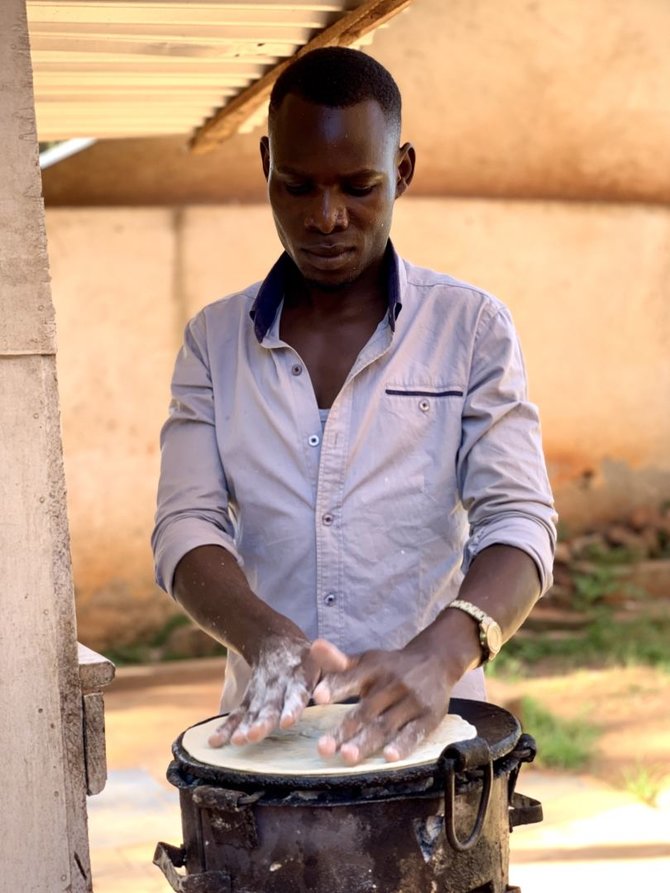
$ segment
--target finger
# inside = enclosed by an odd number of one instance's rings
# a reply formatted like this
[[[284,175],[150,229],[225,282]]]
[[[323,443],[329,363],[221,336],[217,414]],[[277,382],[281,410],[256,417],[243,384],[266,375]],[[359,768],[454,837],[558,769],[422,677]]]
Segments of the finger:
[[[348,658],[349,665],[347,670],[326,673],[314,690],[314,701],[318,704],[327,704],[345,700],[352,697],[360,696],[366,689],[370,687],[375,678],[374,671],[364,664],[360,662],[360,658]]]
[[[394,738],[384,748],[384,757],[389,762],[394,762],[409,756],[435,727],[428,717],[421,717],[406,724]]]
[[[310,693],[303,681],[293,679],[286,684],[278,681],[273,690],[267,693],[265,698],[256,697],[253,702],[255,709],[250,708],[245,719],[231,738],[233,744],[257,743],[278,727],[287,728],[294,724],[300,717],[310,698]]]
[[[286,687],[286,682],[278,676],[273,676],[262,683],[254,686],[248,708],[241,722],[231,737],[231,742],[236,745],[243,745],[249,743],[255,743],[266,737],[271,731],[277,727],[281,715]]]
[[[361,663],[355,665],[350,669],[341,673],[330,673],[325,675],[314,690],[314,699],[317,704],[325,704],[344,701],[349,698],[367,696],[372,690],[381,690],[385,687],[396,690],[395,680],[390,680],[386,674],[381,675],[380,670]]]
[[[326,704],[365,694],[383,677],[388,679],[389,674],[383,663],[379,661],[379,655],[384,653],[371,651],[360,655],[347,657],[336,649],[335,650],[347,660],[347,668],[326,672],[314,691],[314,699],[317,704]],[[335,648],[323,640],[316,640],[322,642],[330,648]]]
[[[358,733],[365,725],[375,723],[379,717],[400,700],[405,691],[399,686],[383,686],[378,689],[370,691],[361,702],[349,711],[338,726],[327,732],[320,738],[317,747],[322,756],[332,756],[342,744]],[[400,726],[413,717],[407,707],[401,715]]]
[[[325,705],[348,699],[360,695],[360,682],[358,677],[348,677],[345,679],[338,677],[330,676],[326,676],[319,682],[314,691],[314,700],[317,705]]]
[[[348,711],[338,726],[333,728],[320,737],[317,743],[317,749],[321,756],[326,757],[333,756],[341,746],[345,742],[355,735],[361,729],[361,720],[359,708],[354,708]]]
[[[284,729],[288,728],[295,724],[302,714],[309,701],[310,693],[307,687],[302,684],[292,684],[288,689],[280,719],[279,726]]]
[[[397,737],[399,731],[407,725],[409,721],[413,721],[413,713],[411,705],[406,702],[395,706],[385,712],[372,721],[365,724],[357,733],[342,744],[340,751],[343,760],[348,764],[353,765],[378,752],[386,745]]]
[[[209,746],[214,747],[220,747],[229,743],[232,736],[244,717],[246,710],[244,707],[240,707],[230,713],[222,724],[218,726],[208,739]]]
[[[389,690],[382,689],[372,698],[367,698],[347,713],[339,725],[322,736],[317,743],[317,749],[322,756],[329,757],[339,750],[346,761],[353,764],[378,750],[392,738],[399,729],[415,716],[416,708],[407,698],[397,703]]]
[[[273,706],[268,706],[255,715],[248,715],[231,736],[231,743],[237,745],[242,745],[259,742],[277,727],[280,719],[280,710]]]

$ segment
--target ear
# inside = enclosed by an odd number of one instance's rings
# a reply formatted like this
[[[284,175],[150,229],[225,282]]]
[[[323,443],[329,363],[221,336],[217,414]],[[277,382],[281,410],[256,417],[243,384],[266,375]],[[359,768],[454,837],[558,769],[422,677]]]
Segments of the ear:
[[[396,188],[396,198],[400,197],[410,185],[414,175],[416,159],[416,153],[414,148],[410,143],[406,143],[398,149],[396,167],[397,171]]]
[[[260,151],[263,171],[266,181],[268,180],[270,168],[270,157],[269,136],[263,136],[260,141]]]

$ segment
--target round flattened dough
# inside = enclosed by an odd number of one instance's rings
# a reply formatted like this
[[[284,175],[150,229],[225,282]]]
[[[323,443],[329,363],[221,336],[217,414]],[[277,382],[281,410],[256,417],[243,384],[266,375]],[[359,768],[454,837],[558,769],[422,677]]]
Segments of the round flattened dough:
[[[326,759],[319,755],[316,744],[319,737],[339,723],[352,705],[334,704],[308,707],[297,725],[287,730],[278,729],[259,743],[240,746],[232,745],[217,748],[209,747],[208,738],[222,722],[219,717],[188,729],[182,739],[183,746],[190,755],[200,762],[234,771],[265,775],[299,776],[316,775],[341,775],[394,770],[434,762],[448,744],[473,738],[477,733],[476,728],[457,714],[448,714],[437,728],[408,758],[394,762],[387,762],[382,755],[371,756],[356,766],[347,766],[338,755]]]

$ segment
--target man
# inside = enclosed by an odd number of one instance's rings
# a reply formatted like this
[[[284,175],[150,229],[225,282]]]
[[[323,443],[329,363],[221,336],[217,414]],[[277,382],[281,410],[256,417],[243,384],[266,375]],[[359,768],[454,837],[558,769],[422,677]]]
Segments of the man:
[[[393,206],[412,181],[416,154],[409,142],[400,146],[400,95],[388,71],[361,52],[326,48],[304,55],[278,78],[270,102],[269,135],[261,140],[261,157],[277,231],[285,251],[264,282],[205,308],[188,326],[174,374],[171,412],[162,434],[162,469],[154,544],[158,580],[201,627],[230,649],[221,710],[230,712],[210,741],[215,746],[259,741],[275,727],[294,724],[311,697],[319,704],[360,697],[341,725],[319,741],[319,752],[353,764],[380,750],[388,761],[406,757],[446,714],[451,695],[484,697],[482,666],[517,629],[550,582],[556,521],[542,456],[536,410],[527,400],[523,363],[508,312],[495,298],[452,278],[415,267],[397,256],[389,241]]]

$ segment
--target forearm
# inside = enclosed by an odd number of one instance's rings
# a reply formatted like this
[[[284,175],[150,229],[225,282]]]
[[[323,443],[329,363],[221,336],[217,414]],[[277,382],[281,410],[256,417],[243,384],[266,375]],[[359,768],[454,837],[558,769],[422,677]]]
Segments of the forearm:
[[[276,637],[304,638],[302,631],[290,620],[270,607],[252,591],[242,570],[233,556],[224,548],[214,545],[205,545],[192,550],[185,555],[178,564],[174,576],[173,592],[177,601],[189,616],[206,632],[227,647],[238,652],[250,663],[255,663],[265,640]]]
[[[499,624],[505,642],[509,639],[523,623],[540,595],[541,586],[535,562],[524,551],[507,545],[493,545],[479,553],[472,563],[461,585],[458,597],[479,607]],[[463,611],[447,608],[409,645],[426,646],[435,653],[444,655],[448,673],[455,683],[464,673],[482,663],[477,623]]]

